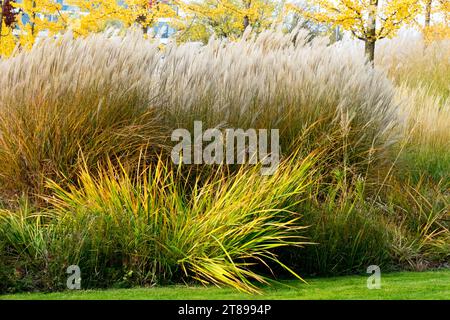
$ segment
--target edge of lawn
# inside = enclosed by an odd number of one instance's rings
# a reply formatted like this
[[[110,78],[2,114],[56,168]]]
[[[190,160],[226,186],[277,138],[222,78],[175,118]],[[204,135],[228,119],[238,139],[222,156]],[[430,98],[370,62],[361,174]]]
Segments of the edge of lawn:
[[[147,288],[143,287],[127,289],[81,290],[46,293],[25,293],[0,295],[0,300],[248,300],[267,299],[288,300],[292,299],[307,300],[316,300],[329,299],[336,300],[387,299],[391,300],[422,299],[441,299],[450,300],[450,268],[419,272],[398,272],[381,274],[381,289],[367,289],[367,280],[370,274],[322,278],[308,278],[306,284],[298,280],[287,280],[274,283],[270,286],[262,287],[262,294],[252,295],[240,292],[232,288],[226,287],[221,288],[210,286],[188,285],[172,285]]]

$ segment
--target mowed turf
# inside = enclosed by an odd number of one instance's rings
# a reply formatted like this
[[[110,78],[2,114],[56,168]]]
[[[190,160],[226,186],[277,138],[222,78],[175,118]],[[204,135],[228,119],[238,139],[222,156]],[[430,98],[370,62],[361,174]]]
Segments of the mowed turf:
[[[147,288],[67,291],[55,293],[29,293],[10,295],[1,295],[0,299],[29,299],[38,300],[45,299],[58,300],[62,299],[73,300],[85,299],[90,300],[120,300],[124,299],[143,300],[185,300],[204,299],[208,300],[221,299],[229,300],[240,299],[244,300],[265,299],[396,299],[450,299],[450,269],[436,271],[418,272],[406,272],[382,274],[381,279],[381,288],[369,290],[367,286],[368,275],[347,276],[328,278],[317,278],[307,279],[308,284],[292,280],[274,284],[269,287],[264,287],[262,295],[250,295],[239,292],[231,288],[225,288],[194,286],[184,286],[178,285]]]

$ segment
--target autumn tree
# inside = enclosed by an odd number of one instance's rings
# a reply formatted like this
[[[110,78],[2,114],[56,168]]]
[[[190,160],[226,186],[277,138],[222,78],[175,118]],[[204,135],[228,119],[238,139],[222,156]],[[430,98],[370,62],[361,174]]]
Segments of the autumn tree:
[[[283,30],[286,32],[291,32],[298,29],[306,30],[308,33],[307,37],[308,41],[316,37],[328,37],[332,43],[341,40],[343,36],[343,32],[341,26],[334,26],[330,24],[319,23],[315,20],[307,17],[299,13],[299,6],[303,6],[302,10],[314,10],[314,8],[308,7],[308,4],[304,3],[296,3],[297,10],[285,10],[283,16]]]
[[[433,42],[431,41],[446,39],[450,38],[450,1],[446,0],[423,0],[422,2],[424,18],[424,22],[423,26],[419,26],[423,33],[424,38],[426,43]]]
[[[448,25],[450,21],[450,0],[422,0],[423,5],[424,17],[424,28],[431,26],[432,15],[435,14],[439,16],[439,23],[443,24]]]
[[[0,0],[0,10],[1,8],[0,15],[0,21],[4,22],[5,26],[11,28],[16,22],[17,11],[15,10],[14,9],[12,0]]]
[[[129,27],[135,25],[140,26],[145,33],[161,16],[167,18],[176,15],[176,9],[165,0],[66,0],[65,4],[79,9],[74,12],[67,12],[62,10],[62,5],[56,0],[23,0],[19,2],[7,0],[0,0],[1,9],[0,38],[0,56],[9,56],[17,45],[22,48],[31,48],[39,37],[53,36],[69,30],[73,31],[75,36],[83,36],[91,33],[103,31],[111,23],[117,23],[124,27]]]
[[[185,16],[180,16],[174,23],[176,28],[180,30],[178,38],[182,41],[207,41],[210,36],[214,35],[219,38],[239,38],[247,27],[250,27],[256,31],[262,30],[269,27],[277,18],[277,14],[281,8],[281,3],[274,0],[200,0],[202,1],[185,2],[181,5]]]
[[[401,26],[411,22],[420,11],[420,7],[419,0],[313,0],[312,6],[317,10],[312,11],[308,10],[304,10],[292,5],[287,7],[321,23],[328,23],[341,26],[343,29],[351,32],[353,36],[365,42],[365,53],[369,61],[373,64],[375,53],[375,43],[380,39],[393,37]]]
[[[18,35],[18,40],[21,46],[29,48],[34,44],[38,36],[44,33],[48,36],[51,36],[56,34],[65,29],[65,19],[61,11],[63,6],[55,0],[24,0],[19,3],[15,3],[13,4],[20,12],[17,25],[19,30]],[[26,20],[22,19],[22,16],[27,16]]]
[[[160,17],[168,18],[176,15],[176,10],[168,1],[154,0],[125,0],[121,1],[113,0],[68,0],[70,4],[80,8],[81,14],[71,21],[72,29],[78,34],[84,35],[93,32],[98,32],[105,29],[109,23],[116,21],[125,27],[129,27],[133,25],[139,25],[146,34],[148,30]]]
[[[9,0],[0,0],[0,56],[6,56],[10,55],[14,48],[16,44],[15,38],[13,34],[13,30],[16,24],[17,20],[17,12],[13,6],[13,1]]]
[[[425,27],[426,27],[430,26],[431,18],[431,12],[432,8],[433,0],[424,0],[425,14]]]
[[[82,36],[101,31],[105,29],[105,25],[110,21],[119,19],[119,18],[123,13],[124,8],[117,3],[117,1],[105,0],[69,0],[65,1],[70,5],[79,9],[78,13],[69,17],[68,29],[72,30],[75,36]]]
[[[0,2],[1,4],[0,51],[0,56],[9,56],[16,46],[28,48],[32,47],[38,37],[43,33],[49,36],[53,35],[64,29],[64,18],[60,11],[62,6],[55,0],[24,0],[20,2],[4,0]]]

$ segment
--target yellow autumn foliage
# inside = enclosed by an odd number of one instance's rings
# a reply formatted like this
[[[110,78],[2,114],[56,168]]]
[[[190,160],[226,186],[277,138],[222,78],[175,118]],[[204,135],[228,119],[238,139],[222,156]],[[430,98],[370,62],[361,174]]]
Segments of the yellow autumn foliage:
[[[440,23],[441,24],[437,24],[423,28],[423,33],[424,39],[426,43],[430,43],[434,41],[439,41],[443,40],[450,39],[450,26]]]
[[[175,16],[176,12],[174,8],[165,2],[144,0],[66,0],[64,4],[79,8],[77,13],[69,13],[62,10],[62,5],[55,0],[24,0],[20,3],[12,2],[12,4],[20,13],[14,26],[8,28],[3,22],[0,40],[0,56],[10,56],[16,46],[27,49],[31,48],[39,37],[51,37],[71,29],[75,36],[85,36],[91,33],[101,32],[107,28],[109,24],[117,24],[122,27],[139,26],[145,31],[161,17],[168,18]],[[24,15],[28,19],[23,19]]]
[[[273,0],[200,0],[198,1],[181,3],[180,5],[185,15],[180,17],[174,21],[174,26],[180,31],[178,41],[199,41],[206,42],[213,35],[219,38],[237,39],[241,36],[247,26],[251,27],[254,31],[258,32],[267,29],[278,19],[277,8],[280,4]]]
[[[2,22],[2,31],[0,37],[0,57],[5,56],[10,56],[16,46],[16,42],[15,38],[11,29],[7,28],[7,27],[3,21]]]
[[[350,31],[357,39],[375,41],[384,38],[392,38],[401,27],[413,20],[420,10],[420,5],[417,0],[387,0],[383,1],[369,0],[310,0],[310,7],[316,10],[305,10],[291,4],[287,5],[288,10],[296,11],[306,17],[322,23],[338,25],[344,29]],[[374,34],[370,33],[371,21],[374,17],[376,29]]]

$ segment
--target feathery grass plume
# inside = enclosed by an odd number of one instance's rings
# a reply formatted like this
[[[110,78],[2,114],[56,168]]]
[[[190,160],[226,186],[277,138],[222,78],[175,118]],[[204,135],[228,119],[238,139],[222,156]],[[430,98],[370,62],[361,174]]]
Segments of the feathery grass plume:
[[[378,51],[376,64],[387,72],[388,76],[395,81],[396,85],[407,85],[414,88],[419,87],[426,87],[432,95],[437,95],[446,98],[450,98],[450,40],[435,41],[429,44],[425,43],[422,35],[405,33],[393,39],[384,39],[379,42],[377,49]]]
[[[76,175],[75,171],[83,153],[90,167],[112,155],[131,162],[138,158],[141,148],[160,150],[166,135],[159,124],[158,118],[151,106],[149,94],[154,84],[150,76],[161,56],[155,45],[143,40],[136,34],[129,34],[122,38],[114,38],[107,35],[93,35],[85,39],[73,39],[69,34],[57,41],[50,39],[44,40],[29,52],[23,52],[12,58],[0,62],[0,160],[2,167],[0,174],[0,187],[3,194],[43,193],[45,178],[72,180]]]
[[[396,122],[395,106],[393,102],[393,90],[387,79],[366,65],[364,58],[356,59],[334,45],[329,46],[322,38],[307,43],[306,32],[299,30],[288,35],[279,30],[268,30],[257,35],[247,32],[240,41],[212,40],[206,45],[199,47],[192,44],[171,45],[163,51],[143,38],[139,33],[130,32],[122,37],[112,37],[107,34],[92,35],[84,39],[72,39],[69,34],[56,42],[49,38],[28,52],[0,62],[0,161],[5,165],[0,180],[3,190],[42,192],[44,178],[62,175],[71,180],[82,151],[90,166],[111,153],[133,159],[142,145],[150,143],[150,152],[163,142],[164,128],[172,130],[181,127],[191,129],[195,120],[202,120],[208,128],[219,127],[280,129],[282,149],[288,154],[303,144],[306,154],[320,146],[327,145],[335,149],[347,144],[346,153],[336,158],[336,162],[359,163],[368,158],[376,158],[393,139],[392,128]],[[297,139],[310,126],[309,137],[304,142]],[[329,140],[330,133],[340,132],[336,139]]]
[[[423,87],[417,87],[413,89],[401,85],[397,90],[397,97],[400,107],[400,115],[404,120],[402,144],[406,145],[401,155],[400,162],[397,169],[399,173],[406,172],[414,178],[416,182],[420,180],[419,177],[423,176],[434,179],[437,182],[441,181],[440,185],[448,189],[450,186],[450,132],[449,128],[450,120],[450,98],[445,99],[440,96],[433,95],[430,90]]]
[[[164,109],[169,126],[192,128],[193,120],[202,120],[207,127],[270,128],[279,128],[282,148],[287,154],[298,147],[298,137],[309,127],[316,124],[304,145],[327,144],[330,132],[341,132],[340,146],[345,139],[351,146],[348,150],[350,159],[362,157],[369,150],[380,150],[393,140],[392,128],[397,120],[392,87],[386,78],[366,65],[363,57],[359,58],[347,53],[336,45],[328,45],[324,39],[316,39],[309,43],[305,31],[299,30],[289,34],[276,30],[265,30],[257,36],[247,32],[242,39],[235,42],[211,39],[208,45],[200,47],[188,43],[168,48],[158,76],[158,90],[155,94],[155,103]]]

